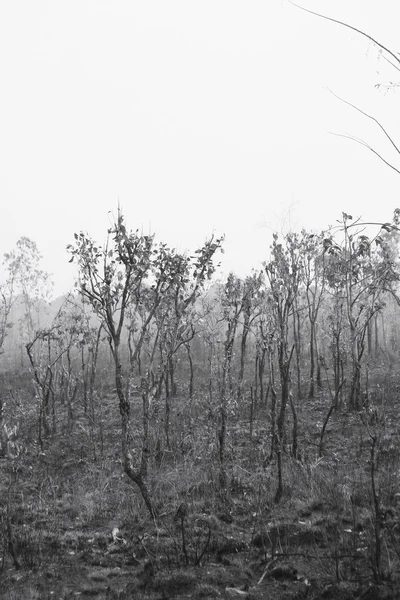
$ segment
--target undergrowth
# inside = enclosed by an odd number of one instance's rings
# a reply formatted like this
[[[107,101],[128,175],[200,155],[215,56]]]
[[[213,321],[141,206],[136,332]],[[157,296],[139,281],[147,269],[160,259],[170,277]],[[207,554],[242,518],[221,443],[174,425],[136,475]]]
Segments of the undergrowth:
[[[400,450],[397,433],[399,422],[394,408],[387,407],[378,421],[368,423],[365,414],[334,413],[327,428],[323,456],[318,457],[320,406],[304,406],[299,415],[299,444],[303,454],[296,459],[286,450],[283,462],[284,485],[282,499],[277,505],[274,501],[277,474],[275,461],[270,459],[269,412],[261,406],[250,433],[247,421],[238,418],[232,422],[229,434],[228,485],[223,495],[218,487],[218,467],[214,438],[199,417],[196,428],[191,420],[190,435],[177,435],[154,457],[148,483],[157,509],[157,519],[149,519],[136,488],[124,475],[118,452],[118,416],[110,401],[103,404],[111,419],[109,426],[90,438],[84,424],[48,439],[42,453],[31,443],[17,457],[1,459],[1,521],[0,542],[2,598],[72,598],[78,595],[102,598],[211,598],[240,596],[249,598],[312,598],[396,597],[400,589]]]

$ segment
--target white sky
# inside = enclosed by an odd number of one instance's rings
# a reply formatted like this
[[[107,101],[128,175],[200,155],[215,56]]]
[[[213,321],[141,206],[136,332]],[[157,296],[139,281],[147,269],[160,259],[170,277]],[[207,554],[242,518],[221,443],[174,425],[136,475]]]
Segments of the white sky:
[[[130,229],[142,228],[177,248],[193,250],[213,232],[226,234],[224,269],[243,275],[267,260],[272,228],[325,228],[344,212],[386,222],[400,203],[398,192],[400,178],[371,153],[348,140],[331,135],[329,131],[360,136],[396,160],[374,125],[332,97],[327,88],[378,117],[400,144],[400,124],[396,93],[384,94],[373,86],[396,77],[366,41],[347,30],[307,14],[279,0],[9,0],[0,3],[0,255],[11,249],[23,234],[35,240],[44,256],[43,266],[53,274],[57,295],[70,289],[74,275],[65,248],[81,228],[102,242],[119,198]],[[394,0],[303,0],[303,5],[356,25],[395,50],[400,50],[398,35],[400,5]]]

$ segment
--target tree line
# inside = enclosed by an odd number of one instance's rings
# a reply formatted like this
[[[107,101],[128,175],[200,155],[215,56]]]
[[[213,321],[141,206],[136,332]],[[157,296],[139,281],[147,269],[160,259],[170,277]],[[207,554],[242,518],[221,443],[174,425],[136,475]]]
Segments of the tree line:
[[[25,354],[18,371],[27,373],[27,384],[33,391],[30,413],[35,420],[35,444],[42,453],[56,431],[73,429],[83,417],[93,438],[98,425],[102,393],[114,394],[120,415],[121,463],[126,474],[137,486],[152,517],[157,514],[147,482],[149,472],[165,452],[173,451],[191,429],[187,422],[171,416],[177,396],[209,419],[211,449],[216,461],[220,494],[227,494],[229,461],[229,429],[240,418],[248,419],[251,437],[254,418],[262,411],[269,428],[268,459],[277,461],[276,502],[283,493],[283,458],[286,453],[301,459],[302,448],[299,442],[298,415],[305,403],[324,397],[326,417],[318,451],[322,455],[324,430],[333,410],[366,411],[375,403],[370,383],[376,369],[383,364],[388,368],[399,352],[397,326],[397,285],[399,274],[397,255],[400,210],[395,211],[392,221],[380,224],[366,223],[343,212],[336,226],[325,231],[274,234],[269,257],[261,269],[241,278],[231,272],[224,281],[216,279],[216,270],[224,239],[212,237],[192,254],[181,253],[152,237],[128,229],[121,210],[102,247],[84,232],[76,234],[68,250],[79,271],[75,291],[66,297],[52,321],[41,327],[39,315],[50,278],[40,268],[40,255],[34,242],[23,237],[3,259],[4,277],[1,289],[0,336],[4,372],[7,354],[13,350],[6,341],[11,327],[20,329],[19,344]],[[25,308],[19,323],[10,323],[12,308],[17,299]],[[1,416],[5,429],[16,423],[8,423],[7,408],[2,400]]]

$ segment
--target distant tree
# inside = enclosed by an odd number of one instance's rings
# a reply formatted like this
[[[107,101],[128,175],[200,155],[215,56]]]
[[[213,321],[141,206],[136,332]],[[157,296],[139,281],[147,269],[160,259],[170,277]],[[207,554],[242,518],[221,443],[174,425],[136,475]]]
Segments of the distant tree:
[[[3,346],[8,332],[12,325],[10,321],[10,316],[11,310],[16,298],[16,282],[17,274],[15,265],[7,260],[7,256],[6,254],[3,262],[3,266],[5,273],[4,279],[0,282],[0,353],[2,353]]]
[[[5,254],[5,263],[9,271],[14,274],[14,282],[16,291],[21,295],[24,304],[25,312],[24,317],[20,325],[23,333],[23,340],[25,343],[32,339],[36,328],[40,328],[40,300],[48,300],[52,287],[50,275],[40,267],[42,257],[35,242],[26,237],[22,237],[17,241],[16,248],[9,253]]]
[[[303,254],[302,269],[302,278],[305,289],[305,293],[308,317],[310,325],[310,343],[309,347],[310,365],[309,398],[314,397],[315,383],[317,383],[318,387],[322,387],[321,375],[318,349],[317,322],[318,316],[324,296],[326,283],[325,266],[325,255],[323,251],[323,245],[324,233],[315,234],[303,231],[301,237],[301,246]]]
[[[335,409],[337,409],[342,402],[343,396],[342,392],[345,378],[345,367],[347,354],[346,349],[345,331],[346,327],[345,302],[344,280],[341,276],[335,277],[329,276],[329,286],[327,285],[329,294],[326,305],[328,330],[330,340],[329,347],[332,355],[332,359],[334,379],[334,387]],[[334,254],[336,249],[332,249],[332,254],[327,259],[328,273],[333,267],[332,263],[336,260]]]
[[[28,355],[37,405],[37,439],[40,450],[44,451],[44,440],[57,431],[56,399],[59,399],[61,404],[65,404],[67,409],[67,426],[69,430],[72,426],[73,418],[73,404],[77,391],[77,379],[73,371],[71,357],[71,350],[76,345],[82,331],[77,325],[77,320],[68,320],[67,316],[68,296],[59,309],[50,326],[43,328],[37,328],[32,338],[26,345],[26,351]],[[65,355],[67,359],[68,369],[65,373]]]
[[[221,491],[225,492],[227,483],[225,458],[228,415],[233,394],[231,375],[234,345],[239,323],[244,311],[248,311],[245,320],[245,327],[248,327],[250,321],[252,302],[251,296],[255,289],[257,279],[250,278],[244,281],[232,273],[230,273],[225,284],[220,290],[220,297],[222,316],[225,328],[225,337],[223,345],[223,352],[219,410],[218,441],[219,465],[220,470],[219,479]],[[241,368],[239,372],[239,386],[243,378],[244,364],[244,354],[248,329],[246,329],[244,342],[242,335],[241,356],[242,354]]]
[[[39,317],[40,301],[48,297],[51,287],[50,276],[40,268],[41,256],[35,242],[26,237],[22,237],[16,242],[16,247],[9,252],[4,254],[3,267],[4,277],[0,284],[0,354],[3,350],[7,335],[11,327],[16,324],[11,321],[12,315],[12,309],[18,297],[22,297],[25,310],[25,314],[20,324],[25,344],[32,340],[35,334],[35,328],[39,326]],[[0,427],[3,419],[3,400],[0,395]],[[25,351],[21,346],[21,357],[26,356]]]
[[[280,405],[277,420],[276,434],[274,444],[278,465],[278,486],[275,497],[277,502],[281,499],[283,491],[282,466],[282,452],[284,444],[286,412],[289,402],[292,408],[295,423],[297,422],[294,405],[291,401],[290,386],[290,367],[293,354],[294,346],[290,347],[289,324],[300,283],[302,254],[300,250],[298,234],[286,234],[282,244],[275,233],[271,250],[271,260],[264,265],[271,293],[271,306],[276,322],[276,339],[278,351],[278,362],[281,388]],[[297,430],[295,430],[296,437],[294,444],[296,451]]]
[[[330,263],[330,268],[327,274],[327,281],[336,294],[343,294],[344,306],[349,332],[349,342],[352,371],[349,405],[350,409],[359,409],[361,402],[361,361],[364,353],[368,328],[369,324],[376,314],[385,307],[384,297],[385,293],[392,289],[398,280],[398,275],[396,265],[391,258],[390,250],[381,233],[392,230],[397,225],[389,223],[383,224],[375,238],[371,239],[363,233],[366,224],[357,219],[353,222],[352,216],[343,212],[340,231],[344,234],[342,244],[337,244],[332,237],[327,237],[324,241],[326,251],[333,257]]]
[[[243,299],[242,322],[242,327],[240,343],[240,364],[238,377],[237,392],[238,398],[241,397],[244,379],[247,349],[248,336],[251,330],[251,326],[260,313],[260,304],[262,299],[261,288],[263,284],[263,274],[255,272],[245,278],[243,286]]]
[[[220,378],[220,353],[221,339],[223,335],[222,327],[224,320],[220,312],[219,295],[211,298],[205,297],[201,298],[202,310],[204,317],[201,331],[199,334],[205,349],[205,356],[207,379],[207,394],[209,419],[212,423],[216,417],[215,408],[215,398],[217,394],[217,389]],[[215,432],[214,427],[211,434],[214,439]]]
[[[174,290],[171,304],[166,303],[159,320],[157,324],[159,328],[159,342],[160,356],[159,373],[160,383],[164,380],[165,394],[165,415],[164,419],[166,443],[168,448],[170,447],[169,431],[170,427],[170,413],[171,409],[170,402],[173,397],[177,395],[176,369],[179,351],[181,348],[185,347],[191,361],[190,344],[196,334],[194,323],[195,316],[193,304],[189,305],[185,305],[185,298],[190,297],[185,295],[185,290],[182,290],[181,302],[176,302],[177,298],[178,288]],[[193,363],[190,362],[191,367],[189,389],[189,397],[193,396]],[[195,302],[195,296],[192,301]]]
[[[12,326],[10,319],[11,310],[16,298],[16,279],[17,275],[15,265],[7,261],[7,254],[3,262],[4,275],[2,280],[0,283],[0,357],[3,352],[3,346],[9,331]],[[3,426],[4,404],[2,394],[0,394],[0,430]]]
[[[58,348],[59,338],[55,326],[48,329],[37,330],[31,341],[26,344],[26,350],[29,358],[36,401],[37,401],[37,439],[39,450],[44,451],[44,439],[49,437],[51,430],[51,418],[53,415],[53,425],[52,432],[55,433],[55,374],[58,362],[63,351],[55,352],[55,348]]]
[[[272,459],[274,452],[276,441],[275,437],[276,433],[276,409],[277,393],[275,379],[275,361],[277,330],[277,323],[274,310],[274,300],[270,291],[264,287],[262,294],[261,310],[257,320],[256,343],[256,365],[258,366],[259,394],[260,403],[264,402],[266,407],[268,397],[271,393],[271,449],[270,458]],[[268,368],[268,381],[267,390],[264,394],[264,375],[266,364]]]

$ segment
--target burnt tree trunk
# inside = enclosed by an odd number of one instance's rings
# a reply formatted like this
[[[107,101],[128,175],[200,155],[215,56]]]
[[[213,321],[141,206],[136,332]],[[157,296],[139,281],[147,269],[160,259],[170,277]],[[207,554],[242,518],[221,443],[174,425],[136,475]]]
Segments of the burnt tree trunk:
[[[148,405],[148,400],[143,400],[144,404],[143,415],[143,428],[142,451],[141,463],[138,470],[133,467],[130,449],[131,443],[130,404],[124,390],[124,381],[121,361],[120,357],[119,340],[117,339],[111,347],[115,365],[115,378],[117,395],[119,402],[119,407],[121,418],[121,443],[122,459],[124,470],[127,475],[138,487],[150,516],[155,519],[156,512],[152,502],[148,488],[145,481],[147,474],[148,458],[149,454],[148,441],[148,412],[146,404]]]

